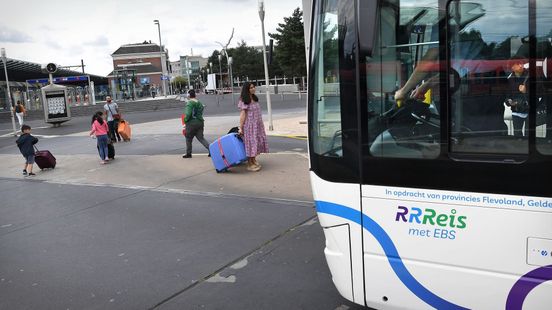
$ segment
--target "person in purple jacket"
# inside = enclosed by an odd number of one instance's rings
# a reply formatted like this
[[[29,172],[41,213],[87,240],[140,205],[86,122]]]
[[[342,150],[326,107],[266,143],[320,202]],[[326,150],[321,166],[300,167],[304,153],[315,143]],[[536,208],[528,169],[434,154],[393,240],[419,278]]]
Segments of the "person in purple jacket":
[[[23,134],[17,139],[16,143],[21,153],[25,159],[25,165],[23,171],[23,176],[32,176],[36,175],[32,172],[34,161],[35,153],[33,147],[38,141],[38,139],[31,135],[31,126],[23,124],[21,128]]]

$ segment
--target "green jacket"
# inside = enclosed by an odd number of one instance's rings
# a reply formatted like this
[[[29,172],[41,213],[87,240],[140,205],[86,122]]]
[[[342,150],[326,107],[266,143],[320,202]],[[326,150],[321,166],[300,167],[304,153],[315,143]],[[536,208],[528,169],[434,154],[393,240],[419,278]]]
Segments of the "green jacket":
[[[186,124],[191,123],[204,122],[203,115],[204,106],[203,105],[199,100],[195,99],[190,99],[187,104],[186,106],[185,113],[186,117],[185,118],[185,122]]]

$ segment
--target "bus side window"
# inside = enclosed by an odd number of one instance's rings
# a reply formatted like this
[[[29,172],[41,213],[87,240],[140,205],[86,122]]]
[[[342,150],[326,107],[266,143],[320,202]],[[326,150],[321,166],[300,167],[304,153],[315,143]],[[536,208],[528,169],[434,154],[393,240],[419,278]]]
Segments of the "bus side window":
[[[528,109],[530,95],[528,89],[528,45],[524,40],[528,35],[528,9],[527,2],[515,7],[507,5],[497,6],[488,1],[475,1],[468,3],[455,0],[450,4],[448,13],[450,34],[449,39],[451,67],[460,73],[460,89],[450,96],[451,129],[450,148],[452,157],[470,156],[474,159],[498,155],[497,160],[503,160],[504,154],[510,159],[523,160],[523,155],[527,155],[529,150],[527,137],[529,132]],[[504,16],[508,16],[508,27],[487,27],[492,24],[498,25],[504,22]],[[518,58],[521,63],[513,64]],[[488,10],[488,6],[492,6],[492,10]]]
[[[437,1],[430,1],[423,7],[416,6],[416,0],[404,0],[399,2],[394,0],[386,0],[382,2],[378,38],[372,57],[366,60],[368,109],[369,117],[368,124],[370,148],[370,155],[377,157],[404,158],[420,158],[427,159],[436,158],[440,153],[439,132],[440,124],[438,112],[439,64],[437,43],[439,37]]]
[[[314,72],[315,80],[313,108],[313,124],[310,135],[313,142],[314,152],[320,155],[331,157],[343,157],[341,129],[341,104],[339,70],[339,24],[337,10],[337,0],[325,0],[322,5],[322,10],[320,13],[320,24],[316,25],[317,29],[316,35],[318,36],[317,41],[320,43],[314,53],[315,61],[315,65],[312,69]]]
[[[552,155],[552,21],[548,18],[550,10],[550,4],[540,1],[536,3],[537,17],[536,23],[537,27],[537,92],[536,96],[538,101],[536,112],[536,121],[537,151],[545,155]]]

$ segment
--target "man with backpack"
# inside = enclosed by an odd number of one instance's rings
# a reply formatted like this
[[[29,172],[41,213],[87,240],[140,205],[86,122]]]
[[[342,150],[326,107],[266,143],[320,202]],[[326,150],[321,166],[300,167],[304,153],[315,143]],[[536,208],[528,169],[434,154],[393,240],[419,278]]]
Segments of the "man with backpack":
[[[17,117],[20,128],[21,129],[24,123],[24,116],[26,116],[26,110],[24,106],[21,102],[22,101],[18,100],[16,106],[15,104],[14,110],[16,117]]]
[[[181,157],[186,158],[192,158],[192,142],[194,137],[209,151],[209,143],[205,139],[203,134],[204,130],[204,123],[203,114],[204,106],[196,97],[195,89],[194,91],[193,89],[188,92],[190,98],[187,103],[185,113],[185,124],[184,124],[186,131],[185,138],[186,136],[186,153]]]
[[[109,131],[109,137],[112,143],[121,142],[121,137],[118,131],[118,126],[121,118],[119,110],[117,103],[113,102],[110,96],[106,96],[106,103],[104,106],[105,113],[107,116],[107,120]]]

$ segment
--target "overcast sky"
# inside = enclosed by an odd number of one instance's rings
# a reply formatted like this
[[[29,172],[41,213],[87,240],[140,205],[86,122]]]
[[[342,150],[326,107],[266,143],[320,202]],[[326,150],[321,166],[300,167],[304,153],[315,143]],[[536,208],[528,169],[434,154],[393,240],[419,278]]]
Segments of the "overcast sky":
[[[153,23],[154,18],[160,20],[162,43],[168,48],[171,62],[178,60],[180,55],[190,54],[192,47],[194,55],[210,56],[213,50],[221,48],[214,41],[226,43],[234,26],[235,32],[230,47],[235,47],[239,41],[245,40],[248,45],[262,45],[261,25],[258,13],[258,0],[119,0],[88,0],[53,0],[49,1],[27,0],[25,1],[9,1],[9,6],[3,4],[0,13],[0,47],[4,47],[9,58],[41,63],[54,62],[60,65],[80,65],[80,59],[84,60],[86,72],[106,76],[113,68],[111,55],[120,45],[148,41],[159,44],[158,27]],[[301,6],[301,0],[265,0],[265,27],[267,32],[273,32],[285,17],[291,16],[294,9]]]

